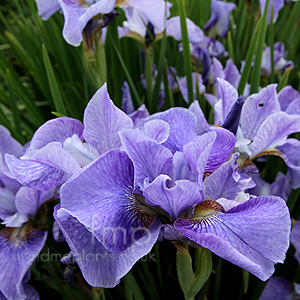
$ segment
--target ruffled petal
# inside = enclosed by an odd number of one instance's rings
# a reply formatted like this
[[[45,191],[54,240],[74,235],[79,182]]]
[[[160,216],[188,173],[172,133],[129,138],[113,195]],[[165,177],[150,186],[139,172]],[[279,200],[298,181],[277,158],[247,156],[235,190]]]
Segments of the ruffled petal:
[[[127,153],[131,159],[133,163],[135,172],[134,176],[134,180],[135,186],[143,184],[145,179],[149,179],[149,182],[153,181],[158,175],[163,174],[170,175],[172,168],[172,154],[169,149],[158,143],[158,142],[143,135],[139,132],[135,130],[123,130],[120,134],[121,140],[124,148]]]
[[[187,180],[177,180],[174,186],[170,187],[167,186],[169,181],[171,180],[169,176],[165,175],[159,175],[152,183],[145,188],[143,193],[145,198],[146,203],[153,206],[158,206],[168,213],[174,221],[178,217],[181,212],[197,203],[200,203],[203,199],[203,194],[199,189],[199,184],[191,182]]]

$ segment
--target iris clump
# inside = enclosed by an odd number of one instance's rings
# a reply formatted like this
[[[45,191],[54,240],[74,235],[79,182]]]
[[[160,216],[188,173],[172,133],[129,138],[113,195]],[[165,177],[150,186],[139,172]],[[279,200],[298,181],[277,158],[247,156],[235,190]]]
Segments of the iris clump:
[[[250,299],[296,299],[299,295],[299,205],[297,199],[300,187],[300,128],[299,59],[296,55],[300,44],[299,16],[300,2],[286,1],[228,2],[213,0],[208,4],[202,1],[127,0],[35,0],[25,4],[5,3],[3,29],[0,38],[5,43],[0,49],[0,213],[0,299],[44,299],[58,297],[65,299],[168,299],[179,295],[185,299],[237,299],[245,295]],[[17,14],[10,11],[10,5],[18,8]]]

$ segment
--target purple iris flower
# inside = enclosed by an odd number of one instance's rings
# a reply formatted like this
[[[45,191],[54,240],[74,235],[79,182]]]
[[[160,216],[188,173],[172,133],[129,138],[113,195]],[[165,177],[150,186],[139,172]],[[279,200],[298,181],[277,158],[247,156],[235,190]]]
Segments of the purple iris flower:
[[[147,36],[150,41],[153,37],[155,39],[157,35],[160,37],[165,28],[166,24],[166,20],[169,16],[172,5],[171,3],[160,0],[148,1],[135,1],[131,0],[125,5],[119,5],[124,10],[125,14],[127,20],[123,22],[123,27],[119,27],[118,31],[120,39],[121,37],[128,36],[136,38],[142,42],[147,44]],[[150,31],[152,35],[150,38],[148,31]]]
[[[284,44],[279,42],[274,44],[274,69],[275,73],[284,72],[286,68],[295,66],[293,65],[295,64],[291,61],[287,61],[286,58],[287,54],[284,48]],[[269,76],[271,73],[271,58],[270,47],[266,47],[263,51],[262,63],[261,67],[263,72],[264,72]]]
[[[272,184],[268,183],[262,179],[261,179],[259,174],[253,174],[252,177],[256,185],[256,186],[251,189],[248,190],[249,193],[253,195],[260,196],[268,196],[272,195],[280,197],[286,201],[287,201],[288,198],[291,191],[291,186],[287,176],[286,176],[280,172],[279,172],[275,180]]]
[[[48,121],[37,130],[33,137],[29,148],[25,154],[19,159],[12,155],[6,154],[6,162],[10,171],[20,183],[26,186],[40,190],[48,190],[54,187],[58,187],[72,175],[79,171],[84,166],[91,162],[100,155],[113,148],[117,148],[121,146],[120,139],[118,133],[122,128],[133,128],[133,121],[138,118],[137,113],[133,113],[132,118],[128,116],[118,108],[114,106],[107,93],[106,84],[99,89],[90,101],[87,106],[84,113],[84,126],[77,120],[71,118],[63,117]],[[84,138],[85,142],[81,142]]]
[[[214,0],[212,0],[211,3],[211,10],[212,10],[210,19],[204,27],[205,30],[209,30],[209,35],[215,38],[218,35],[224,38],[226,35],[228,30],[229,24],[229,15],[236,5],[233,3]]]
[[[182,237],[207,248],[224,258],[250,271],[264,281],[274,272],[274,264],[283,261],[288,245],[290,220],[285,201],[277,197],[267,197],[249,198],[244,194],[244,190],[254,186],[250,177],[239,174],[236,154],[227,162],[232,153],[236,140],[233,134],[222,128],[210,128],[207,133],[199,135],[200,128],[199,119],[193,112],[198,110],[195,106],[190,110],[182,108],[172,108],[164,112],[152,115],[140,122],[135,129],[127,128],[119,132],[121,143],[120,149],[110,149],[71,177],[61,188],[61,205],[57,207],[54,215],[86,280],[93,286],[114,287],[131,268],[136,261],[149,252],[161,234],[161,224],[168,228]],[[261,223],[269,224],[261,231]],[[282,226],[277,233],[279,218]],[[277,242],[273,243],[276,235]],[[253,230],[260,233],[253,234]]]
[[[35,259],[43,247],[47,236],[47,232],[42,232],[31,227],[27,221],[34,218],[40,206],[48,200],[53,197],[53,191],[44,192],[31,189],[27,187],[23,187],[14,179],[12,174],[10,174],[7,168],[1,177],[0,196],[0,218],[6,227],[0,231],[0,265],[1,269],[0,278],[0,296],[5,299],[39,299],[36,291],[30,286],[26,284],[30,277],[30,268]],[[17,156],[23,155],[23,147],[14,140],[6,129],[2,127],[0,128],[1,140],[0,150],[2,167],[6,166],[2,159],[5,152],[11,153]]]
[[[273,5],[273,22],[276,22],[278,15],[279,12],[284,5],[284,0],[270,0],[269,4],[268,13],[268,24],[269,24],[271,20],[271,15],[272,7]],[[266,5],[266,0],[259,0],[260,4],[261,15],[262,14],[264,13],[265,3]]]
[[[300,295],[300,288],[299,284],[295,283],[294,284],[288,281],[287,279],[279,277],[272,277],[268,282],[262,294],[259,299],[260,300],[280,300],[284,299],[295,300],[299,299]]]

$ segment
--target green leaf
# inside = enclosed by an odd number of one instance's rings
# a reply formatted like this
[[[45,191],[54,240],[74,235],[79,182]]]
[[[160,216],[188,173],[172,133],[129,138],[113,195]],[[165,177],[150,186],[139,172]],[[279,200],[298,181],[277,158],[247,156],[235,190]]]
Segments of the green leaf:
[[[250,90],[250,94],[257,93],[259,88],[261,75],[261,66],[263,50],[266,33],[269,7],[270,0],[267,0],[265,4],[264,13],[262,17],[262,23],[260,31],[260,34],[258,35],[257,48],[255,53],[255,57],[254,66],[252,71],[250,84],[251,84]]]
[[[253,61],[253,57],[256,47],[259,34],[260,36],[262,20],[261,17],[255,28],[254,34],[253,34],[248,51],[246,56],[245,65],[243,71],[238,88],[238,91],[239,95],[242,95],[243,93],[250,74],[252,61]]]
[[[190,104],[194,101],[193,96],[193,84],[192,77],[191,58],[189,42],[187,26],[186,19],[186,13],[185,9],[184,0],[178,0],[179,13],[180,17],[181,31],[182,36],[183,54],[183,61],[184,65],[185,75],[187,79],[188,98]]]
[[[134,298],[134,299],[139,300],[144,300],[144,297],[132,273],[133,272],[129,272],[124,278],[123,280],[124,282],[125,290],[127,290],[126,295],[126,299],[130,300]]]
[[[53,101],[54,104],[57,112],[63,114],[63,115],[67,115],[67,113],[61,94],[52,66],[45,46],[43,45],[42,49],[43,55],[44,66],[45,66],[47,76]]]
[[[137,91],[133,81],[129,72],[121,55],[116,46],[115,42],[111,38],[111,42],[114,48],[120,63],[123,69],[127,80],[134,98],[136,104],[139,106],[143,104]]]
[[[290,73],[292,69],[292,66],[291,66],[287,68],[281,77],[278,84],[277,88],[277,92],[278,92],[284,87],[288,84],[288,81]]]

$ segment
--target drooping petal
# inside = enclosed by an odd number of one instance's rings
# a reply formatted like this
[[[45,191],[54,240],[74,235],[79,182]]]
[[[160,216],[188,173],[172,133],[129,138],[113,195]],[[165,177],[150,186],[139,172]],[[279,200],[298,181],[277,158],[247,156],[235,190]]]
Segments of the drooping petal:
[[[41,148],[52,142],[58,142],[63,143],[68,137],[72,137],[75,133],[82,140],[83,128],[83,124],[79,121],[75,119],[67,117],[62,117],[54,119],[48,121],[38,128],[33,137],[30,144],[30,150],[36,150]]]
[[[207,248],[221,257],[249,271],[262,280],[266,280],[274,273],[274,263],[283,262],[285,258],[285,254],[289,246],[290,220],[288,209],[283,199],[276,197],[258,197],[247,201],[235,207],[224,213],[221,208],[212,201],[204,201],[195,208],[195,213],[193,219],[178,219],[174,225],[178,231],[201,246]],[[281,224],[280,228],[277,224]]]
[[[77,173],[62,186],[60,193],[62,207],[69,211],[71,215],[77,218],[79,222],[89,229],[93,234],[103,245],[107,249],[114,252],[122,251],[129,247],[132,243],[132,239],[137,236],[134,234],[139,234],[143,227],[147,227],[154,220],[154,216],[146,212],[140,205],[143,201],[143,196],[134,193],[133,188],[133,165],[127,154],[117,149],[114,149],[101,156],[84,169]]]
[[[271,84],[265,88],[261,89],[261,91],[248,97],[243,107],[241,115],[241,126],[244,138],[248,139],[253,140],[263,122],[265,121],[267,117],[276,112],[280,112],[280,106],[277,98],[277,94],[276,90],[277,84]]]
[[[160,229],[160,222],[158,218],[152,223],[143,236],[124,251],[116,252],[110,252],[75,218],[68,214],[67,211],[56,206],[55,208],[54,217],[58,223],[75,259],[77,262],[85,279],[91,286],[98,287],[112,288],[117,285],[122,277],[128,273],[136,261],[150,252],[158,237]]]
[[[161,144],[154,140],[142,135],[141,133],[135,130],[123,130],[120,134],[121,140],[124,148],[127,153],[131,159],[133,163],[135,171],[134,176],[134,181],[135,185],[143,184],[144,180],[147,179],[151,182],[159,175],[162,174],[170,175],[172,167],[172,154],[169,149],[168,149]]]
[[[254,157],[261,152],[268,148],[274,147],[278,145],[282,145],[287,137],[289,135],[295,132],[300,132],[300,116],[294,115],[289,115],[284,112],[279,112],[273,114],[266,119],[262,124],[253,140],[251,147],[252,157]]]
[[[95,94],[90,101],[87,106],[84,113],[84,126],[85,126],[83,135],[85,140],[90,143],[102,154],[111,149],[120,147],[121,145],[119,133],[124,128],[132,128],[133,126],[132,120],[122,111],[114,105],[107,92],[106,84],[104,84]]]
[[[203,199],[203,194],[199,189],[199,184],[191,182],[187,180],[178,180],[175,182],[175,186],[168,188],[166,183],[172,179],[169,176],[165,175],[159,175],[152,183],[145,188],[143,193],[145,198],[146,203],[153,206],[158,206],[168,213],[174,221],[178,217],[181,212],[197,203],[200,203]]]
[[[27,293],[31,294],[30,289],[24,288],[24,277],[44,245],[47,236],[47,232],[44,233],[32,228],[28,228],[27,232],[19,232],[23,229],[17,228],[13,229],[7,228],[0,231],[0,266],[1,270],[0,277],[0,290],[7,299],[26,299]]]

